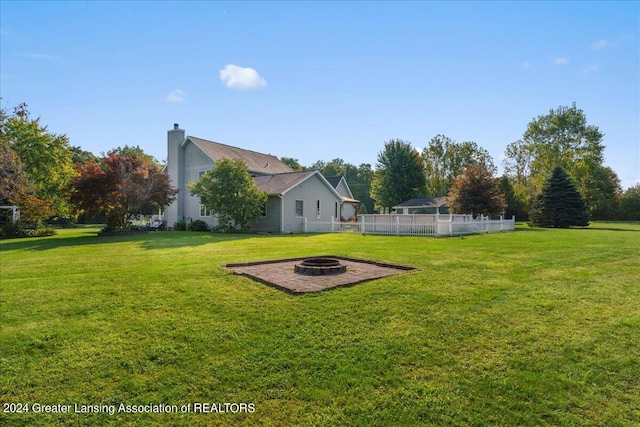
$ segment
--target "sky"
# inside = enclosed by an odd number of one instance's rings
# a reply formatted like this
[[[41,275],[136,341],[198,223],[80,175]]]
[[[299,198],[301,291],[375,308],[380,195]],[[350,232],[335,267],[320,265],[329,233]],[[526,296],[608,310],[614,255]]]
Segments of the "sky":
[[[264,153],[298,159],[303,166],[339,158],[357,166],[366,162],[375,167],[378,155],[388,140],[401,139],[422,150],[439,133],[459,142],[473,141],[490,152],[497,166],[502,162],[506,146],[521,138],[531,120],[559,107],[575,104],[586,113],[587,122],[604,132],[605,164],[617,173],[624,189],[640,182],[640,1],[537,2],[427,2],[277,2],[63,1],[30,2],[4,0],[0,2],[0,92],[2,108],[10,110],[22,102],[53,133],[67,135],[71,145],[99,154],[124,145],[138,146],[161,161],[166,159],[166,133],[176,123],[190,135]]]

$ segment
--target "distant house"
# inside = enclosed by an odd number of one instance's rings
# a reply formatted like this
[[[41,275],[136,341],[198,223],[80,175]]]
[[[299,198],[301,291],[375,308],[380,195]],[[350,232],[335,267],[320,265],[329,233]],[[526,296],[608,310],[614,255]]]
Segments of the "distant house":
[[[345,206],[349,208],[355,201],[347,184],[341,181],[336,188],[317,171],[295,172],[276,157],[187,135],[176,123],[173,130],[168,131],[168,153],[166,170],[173,186],[180,190],[176,199],[165,211],[165,219],[169,228],[178,220],[203,220],[211,226],[218,225],[218,219],[214,212],[209,212],[205,206],[201,205],[198,197],[191,195],[187,186],[189,182],[196,181],[220,159],[240,159],[246,164],[259,189],[268,193],[268,200],[261,218],[250,226],[253,231],[276,233],[303,232],[305,223],[322,222],[331,222],[332,218],[339,219]]]
[[[438,197],[434,198],[418,198],[409,200],[392,207],[393,211],[398,214],[445,214],[449,213],[447,206],[447,197]]]

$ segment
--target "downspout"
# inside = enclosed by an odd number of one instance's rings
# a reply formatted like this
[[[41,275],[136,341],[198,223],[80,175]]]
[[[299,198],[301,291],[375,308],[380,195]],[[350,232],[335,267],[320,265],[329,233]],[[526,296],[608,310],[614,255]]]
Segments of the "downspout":
[[[280,199],[281,200],[280,205],[281,212],[280,215],[280,234],[283,234],[284,232],[284,214],[285,216],[284,207],[284,195],[282,194],[278,194],[278,196]]]

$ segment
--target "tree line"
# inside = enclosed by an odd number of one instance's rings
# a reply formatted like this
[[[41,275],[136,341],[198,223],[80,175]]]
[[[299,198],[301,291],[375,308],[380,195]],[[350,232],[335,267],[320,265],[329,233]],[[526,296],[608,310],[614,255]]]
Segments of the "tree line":
[[[456,212],[494,214],[501,212],[526,221],[534,207],[535,199],[542,191],[556,168],[561,168],[583,199],[590,219],[599,220],[640,220],[640,183],[623,191],[618,177],[612,169],[604,165],[604,135],[596,126],[588,124],[585,113],[574,104],[569,107],[561,106],[535,118],[528,124],[522,138],[506,146],[503,163],[504,175],[497,177],[497,168],[490,153],[473,141],[457,142],[444,135],[435,135],[422,151],[412,146],[411,142],[395,139],[388,141],[378,155],[375,170],[368,163],[356,167],[337,158],[327,163],[319,161],[307,168],[300,166],[296,159],[284,159],[295,169],[319,169],[325,176],[344,175],[356,198],[360,199],[365,212],[378,212],[414,198],[449,196]],[[471,203],[473,197],[481,200]],[[463,205],[458,204],[462,200],[468,200]]]
[[[497,168],[489,152],[472,141],[457,142],[444,135],[435,135],[421,152],[409,142],[398,139],[388,140],[378,154],[376,166],[366,163],[356,166],[338,158],[327,162],[320,160],[309,166],[302,166],[296,158],[282,157],[282,161],[295,170],[319,170],[325,177],[344,176],[360,206],[360,213],[380,212],[412,198],[449,196],[450,210],[462,213],[504,214],[524,220],[540,212],[541,196],[558,167],[564,172],[567,180],[583,200],[588,217],[597,220],[640,220],[640,183],[623,191],[616,173],[604,164],[603,133],[595,126],[588,124],[585,113],[574,104],[569,107],[559,107],[535,118],[528,124],[522,138],[506,146],[503,163],[504,175],[496,177]],[[20,205],[21,228],[36,229],[44,223],[72,221],[80,217],[102,214],[110,227],[125,227],[132,215],[154,213],[174,200],[176,193],[158,161],[138,147],[118,147],[98,156],[71,145],[67,137],[49,132],[39,119],[32,119],[25,104],[19,104],[11,113],[0,109],[0,206]]]

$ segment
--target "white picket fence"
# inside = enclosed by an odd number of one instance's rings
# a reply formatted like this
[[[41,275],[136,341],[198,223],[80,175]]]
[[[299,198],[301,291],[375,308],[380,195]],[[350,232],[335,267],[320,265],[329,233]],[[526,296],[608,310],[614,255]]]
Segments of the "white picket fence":
[[[304,232],[357,232],[365,234],[395,235],[432,236],[453,236],[477,233],[489,233],[515,230],[515,217],[506,220],[500,215],[500,219],[494,220],[482,216],[474,219],[471,215],[460,215],[452,214],[444,215],[422,214],[387,214],[369,215],[358,215],[358,222],[342,222],[332,218],[332,222],[309,221],[304,217],[303,228]]]

